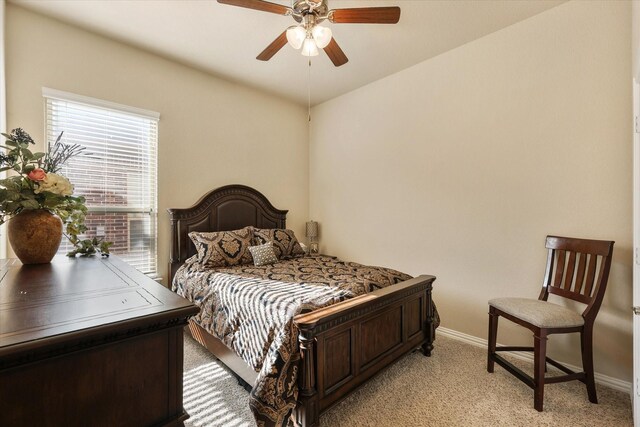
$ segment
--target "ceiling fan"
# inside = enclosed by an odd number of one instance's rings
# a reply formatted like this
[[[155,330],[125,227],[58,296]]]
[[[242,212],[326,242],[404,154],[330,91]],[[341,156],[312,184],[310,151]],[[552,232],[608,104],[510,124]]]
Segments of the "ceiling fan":
[[[329,9],[327,0],[292,0],[292,8],[282,5],[261,0],[216,0],[220,3],[288,16],[292,16],[298,24],[289,27],[257,56],[258,60],[267,61],[273,57],[287,42],[296,49],[302,48],[301,53],[305,56],[318,56],[318,49],[323,49],[336,67],[340,66],[348,62],[348,59],[333,37],[330,28],[318,25],[325,20],[334,23],[394,24],[398,22],[400,17],[400,7],[373,7],[359,8]]]

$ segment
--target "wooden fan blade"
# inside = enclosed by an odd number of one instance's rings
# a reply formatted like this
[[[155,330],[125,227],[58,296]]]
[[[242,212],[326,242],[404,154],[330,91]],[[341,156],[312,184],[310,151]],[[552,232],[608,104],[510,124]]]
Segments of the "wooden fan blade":
[[[282,5],[260,0],[217,0],[218,3],[241,7],[246,8],[267,12],[284,15],[291,13],[291,9],[288,7]]]
[[[287,42],[286,34],[286,30],[280,35],[268,46],[255,58],[262,61],[267,61],[273,57]]]
[[[337,43],[333,37],[330,42],[324,49],[324,50],[331,60],[336,67],[338,67],[347,63],[348,59],[340,47]]]
[[[329,20],[334,23],[359,23],[382,24],[396,24],[399,20],[401,11],[399,7],[395,6],[396,7],[382,7],[335,9],[329,12]]]

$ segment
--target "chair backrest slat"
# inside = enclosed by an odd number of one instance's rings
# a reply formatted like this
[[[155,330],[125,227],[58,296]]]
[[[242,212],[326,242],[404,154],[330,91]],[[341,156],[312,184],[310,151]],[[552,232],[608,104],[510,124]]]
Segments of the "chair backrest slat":
[[[593,319],[601,304],[608,279],[614,242],[610,241],[591,240],[552,236],[547,236],[546,246],[549,250],[549,254],[543,287],[539,299],[547,300],[549,293],[588,304],[583,314],[585,318]]]
[[[563,250],[556,251],[557,255],[556,264],[556,271],[552,286],[560,288],[562,283],[562,279],[564,274],[565,258],[566,252]]]
[[[575,271],[576,252],[569,252],[569,258],[565,270],[565,278],[564,282],[563,289],[567,290],[571,290],[573,280]]]
[[[583,294],[584,282],[584,277],[586,266],[587,254],[581,253],[579,259],[578,266],[576,272],[575,291],[579,293]]]
[[[591,295],[593,289],[595,277],[596,277],[597,256],[591,254],[589,261],[585,286],[584,295]]]

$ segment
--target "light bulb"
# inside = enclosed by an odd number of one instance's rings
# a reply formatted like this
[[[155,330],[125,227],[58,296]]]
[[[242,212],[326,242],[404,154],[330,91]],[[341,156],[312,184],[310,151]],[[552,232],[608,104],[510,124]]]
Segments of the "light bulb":
[[[319,53],[316,43],[313,38],[306,38],[302,46],[302,50],[301,52],[303,56],[317,56]]]
[[[287,29],[286,34],[287,39],[290,45],[295,49],[299,49],[302,45],[305,40],[306,36],[306,31],[303,27],[299,26],[292,26]]]
[[[324,27],[317,24],[312,30],[312,36],[315,41],[318,48],[325,48],[330,42],[332,38],[332,32],[330,28]]]

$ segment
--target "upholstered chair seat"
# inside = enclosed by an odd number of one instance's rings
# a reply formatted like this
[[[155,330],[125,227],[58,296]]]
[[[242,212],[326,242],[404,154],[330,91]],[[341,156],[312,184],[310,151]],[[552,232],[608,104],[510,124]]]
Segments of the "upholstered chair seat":
[[[528,323],[540,328],[559,328],[580,326],[584,325],[584,319],[581,314],[570,309],[550,302],[535,299],[521,298],[497,298],[488,301],[489,305],[496,308],[505,313],[515,316]]]

